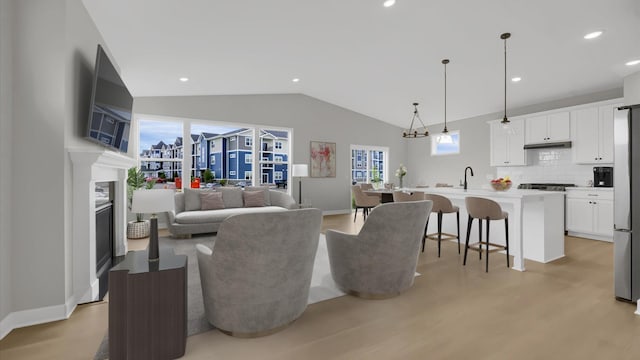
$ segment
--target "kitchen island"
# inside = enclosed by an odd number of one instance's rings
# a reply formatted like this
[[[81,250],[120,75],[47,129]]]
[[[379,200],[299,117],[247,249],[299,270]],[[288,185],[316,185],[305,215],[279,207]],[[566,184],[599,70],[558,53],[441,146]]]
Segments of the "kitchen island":
[[[461,242],[465,242],[468,217],[464,200],[468,196],[482,197],[496,201],[509,215],[509,251],[514,257],[512,270],[525,271],[524,259],[545,263],[564,257],[564,192],[512,189],[505,191],[497,191],[490,189],[432,188],[407,188],[403,191],[418,191],[446,196],[456,205],[460,207],[460,220]],[[502,221],[492,221],[490,231],[491,243],[505,244],[504,226]],[[443,232],[456,234],[455,219],[444,218],[443,225]],[[470,244],[478,241],[477,221],[471,232]],[[433,213],[434,219],[430,219],[430,224],[437,224]]]

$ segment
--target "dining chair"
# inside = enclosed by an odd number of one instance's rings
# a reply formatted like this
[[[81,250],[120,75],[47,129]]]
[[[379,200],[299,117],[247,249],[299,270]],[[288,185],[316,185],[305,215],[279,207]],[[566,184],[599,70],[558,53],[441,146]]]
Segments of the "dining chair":
[[[380,204],[380,197],[376,196],[366,195],[360,185],[352,185],[352,191],[355,202],[355,206],[354,223],[357,216],[358,209],[363,209],[363,218],[365,221],[370,209],[371,209]]]

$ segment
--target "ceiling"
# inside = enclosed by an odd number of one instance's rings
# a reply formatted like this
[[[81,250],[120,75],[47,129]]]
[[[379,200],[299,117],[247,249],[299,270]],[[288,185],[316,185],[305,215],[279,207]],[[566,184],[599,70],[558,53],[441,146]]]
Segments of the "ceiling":
[[[508,43],[508,77],[521,76],[523,81],[508,84],[508,107],[513,108],[622,87],[624,76],[640,71],[640,65],[625,66],[626,62],[640,58],[640,0],[470,0],[448,1],[398,0],[394,7],[382,7],[382,0],[244,0],[224,1],[202,0],[83,0],[121,71],[121,75],[134,96],[215,95],[302,93],[401,127],[407,127],[412,117],[412,102],[417,101],[422,119],[429,124],[442,123],[444,114],[443,57],[452,60],[447,67],[447,116],[449,121],[502,111],[504,99],[504,66],[502,32],[512,32]],[[583,35],[595,30],[604,30],[604,34],[595,40],[584,40]],[[189,82],[179,82],[179,77],[189,77]]]

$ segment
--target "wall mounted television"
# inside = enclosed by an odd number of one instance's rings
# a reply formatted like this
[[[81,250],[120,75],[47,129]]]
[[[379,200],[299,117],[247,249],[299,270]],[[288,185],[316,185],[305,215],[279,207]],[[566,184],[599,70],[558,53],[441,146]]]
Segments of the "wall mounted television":
[[[133,98],[110,60],[102,47],[98,44],[92,92],[86,138],[109,148],[126,153],[128,149],[131,119],[132,115]]]

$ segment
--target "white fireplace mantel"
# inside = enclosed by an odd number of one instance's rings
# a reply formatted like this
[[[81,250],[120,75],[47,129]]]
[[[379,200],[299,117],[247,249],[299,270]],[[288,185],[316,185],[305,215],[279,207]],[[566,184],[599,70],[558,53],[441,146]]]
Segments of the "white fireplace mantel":
[[[114,182],[114,233],[115,255],[123,255],[127,253],[126,238],[126,212],[127,196],[126,187],[127,169],[137,165],[136,159],[111,151],[81,148],[67,148],[72,163],[73,183],[73,226],[73,292],[77,304],[94,301],[98,299],[99,289],[99,281],[96,276],[96,229],[95,206],[95,182]]]

